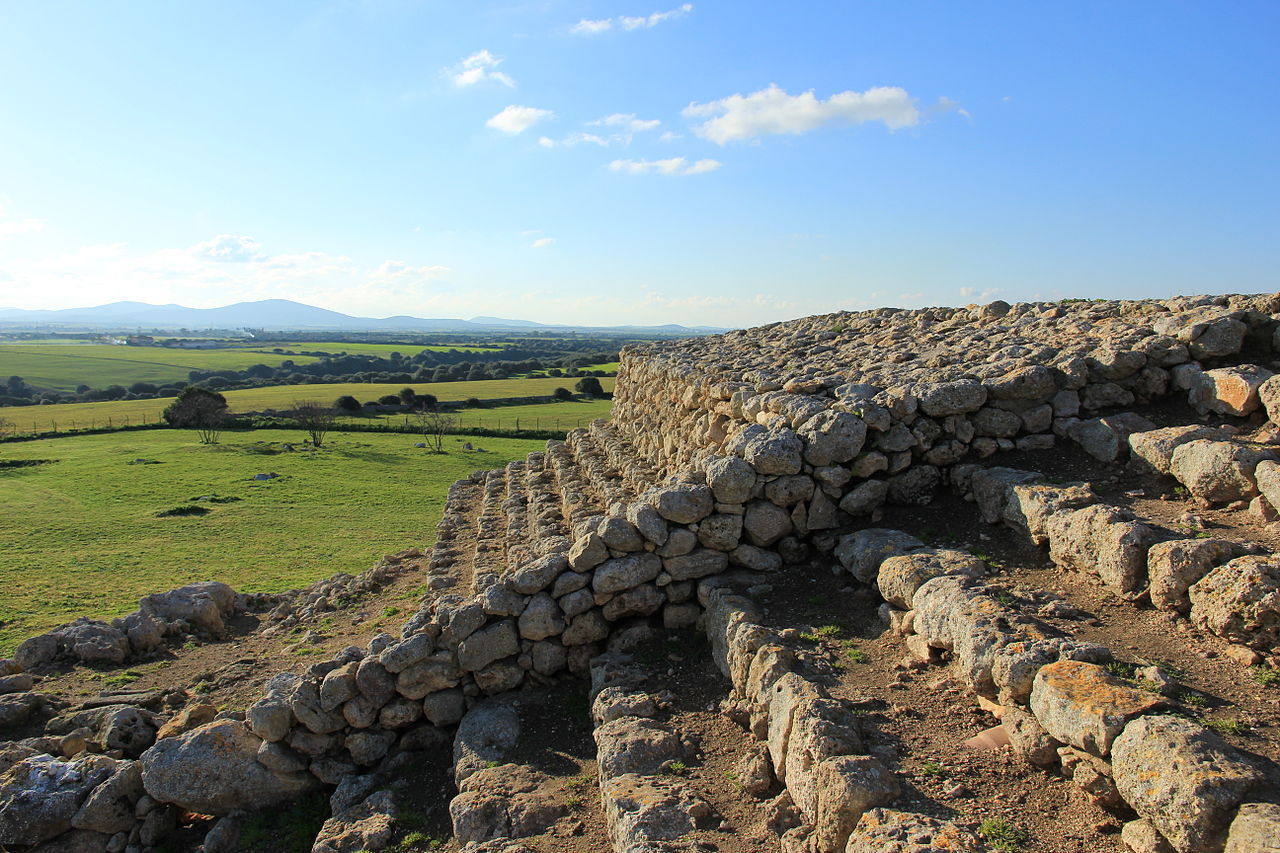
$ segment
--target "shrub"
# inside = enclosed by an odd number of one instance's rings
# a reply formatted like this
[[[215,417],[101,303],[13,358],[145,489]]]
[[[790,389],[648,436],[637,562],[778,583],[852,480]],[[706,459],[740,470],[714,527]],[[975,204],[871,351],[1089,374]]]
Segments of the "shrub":
[[[557,387],[553,392],[553,397],[559,400],[569,400],[573,399],[573,394],[569,389],[562,387]]]
[[[600,397],[604,395],[604,390],[599,380],[593,376],[586,376],[578,381],[574,386],[577,391],[592,397]]]
[[[362,407],[360,401],[351,395],[342,395],[336,399],[334,406],[338,410],[349,413],[359,412]]]

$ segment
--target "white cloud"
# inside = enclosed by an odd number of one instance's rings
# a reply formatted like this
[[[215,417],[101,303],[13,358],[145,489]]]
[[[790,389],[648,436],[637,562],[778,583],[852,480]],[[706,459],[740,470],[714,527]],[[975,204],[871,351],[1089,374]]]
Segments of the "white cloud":
[[[190,251],[194,256],[217,262],[245,262],[255,260],[261,257],[261,247],[253,237],[230,235],[219,235],[213,239],[196,245]]]
[[[705,104],[691,103],[682,113],[687,117],[709,119],[693,129],[698,135],[721,145],[769,134],[799,135],[830,124],[857,124],[877,120],[894,130],[919,124],[921,116],[914,99],[901,87],[874,87],[863,92],[847,91],[835,94],[825,101],[817,99],[812,90],[793,96],[772,83],[769,87],[746,96],[736,94]]]
[[[664,142],[672,142],[683,138],[683,134],[670,131],[666,131],[659,137],[659,141]]]
[[[689,14],[693,9],[693,5],[688,2],[672,10],[655,12],[645,16],[621,16],[599,20],[583,19],[571,28],[572,33],[580,35],[596,35],[611,30],[615,24],[622,29],[628,31],[651,28],[662,22]]]
[[[620,128],[629,133],[637,133],[655,129],[661,125],[661,121],[656,119],[652,120],[639,120],[635,114],[625,114],[617,113],[606,117],[586,123],[590,126]]]
[[[531,248],[539,249],[549,247],[555,243],[555,238],[544,237],[535,240],[530,244]]]
[[[644,160],[622,159],[612,161],[609,165],[610,170],[635,174],[693,175],[713,171],[721,167],[722,163],[709,159],[698,160],[690,165],[686,157],[674,157],[660,160]]]
[[[530,107],[509,105],[502,111],[488,120],[486,126],[510,135],[517,135],[538,123],[550,118],[554,115],[552,111]]]
[[[44,220],[32,218],[17,220],[0,220],[0,237],[4,237],[22,234],[27,234],[42,231],[45,225]]]
[[[570,31],[580,35],[594,35],[609,30],[612,26],[612,19],[593,20],[581,19]]]
[[[496,81],[512,89],[515,85],[514,80],[503,72],[495,70],[504,60],[495,56],[487,50],[481,50],[465,58],[454,66],[444,69],[443,74],[451,80],[456,86],[463,87],[474,85],[486,81]]]
[[[675,9],[663,12],[657,12],[641,17],[631,17],[623,16],[618,19],[622,27],[627,30],[644,29],[651,28],[664,21],[673,18],[682,16],[691,12],[693,8],[692,4],[687,3]]]

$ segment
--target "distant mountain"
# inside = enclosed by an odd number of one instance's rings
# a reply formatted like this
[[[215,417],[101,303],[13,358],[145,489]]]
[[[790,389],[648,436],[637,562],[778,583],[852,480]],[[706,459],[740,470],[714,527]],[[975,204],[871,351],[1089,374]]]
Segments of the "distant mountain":
[[[508,330],[572,331],[669,335],[695,335],[726,331],[709,327],[687,327],[678,325],[595,327],[543,324],[525,320],[490,317],[476,317],[469,320],[446,318],[425,319],[402,315],[379,319],[357,317],[284,299],[270,299],[207,309],[190,308],[174,304],[162,305],[124,301],[86,308],[43,310],[0,308],[0,326],[56,326],[127,331],[140,328],[150,330],[193,329],[261,329],[323,331],[489,332]]]

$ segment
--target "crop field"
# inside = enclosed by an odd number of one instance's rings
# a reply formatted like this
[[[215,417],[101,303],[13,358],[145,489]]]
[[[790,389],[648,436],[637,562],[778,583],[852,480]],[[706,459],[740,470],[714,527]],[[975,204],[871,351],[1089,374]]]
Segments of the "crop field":
[[[156,422],[172,399],[151,399],[35,406],[1,407],[0,417],[9,421],[18,433],[25,433]],[[362,402],[374,401],[384,395],[398,393],[405,384],[336,383],[280,386],[228,391],[225,395],[232,413],[286,408],[296,401],[312,400],[328,404],[343,395],[352,395]],[[464,400],[470,398],[489,399],[549,395],[558,387],[572,388],[576,380],[568,377],[469,381],[439,383],[409,383],[418,394],[433,394],[442,401]],[[601,378],[601,385],[607,391],[613,391],[614,379]],[[482,411],[511,411],[507,408]]]
[[[69,437],[0,445],[0,540],[10,544],[0,551],[0,657],[26,637],[82,615],[108,619],[134,609],[140,596],[198,580],[222,580],[243,591],[282,591],[343,571],[357,573],[371,566],[380,555],[432,543],[448,484],[474,470],[497,467],[544,446],[544,441],[446,438],[446,455],[434,455],[414,447],[413,435],[333,433],[320,450],[285,451],[286,442],[296,446],[306,437],[297,430],[265,430],[224,434],[219,445],[199,445],[191,432],[166,430]],[[208,510],[200,516],[157,517],[157,513],[188,505]],[[277,479],[253,481],[256,473],[278,473]],[[463,451],[463,441],[471,441],[477,450]]]
[[[100,389],[115,384],[126,386],[139,381],[161,384],[177,380],[186,381],[192,369],[243,369],[259,363],[277,367],[286,359],[302,365],[318,360],[313,357],[238,349],[184,350],[155,347],[135,347],[98,344],[56,344],[40,345],[0,344],[0,376],[20,375],[31,385],[71,392],[81,383]]]

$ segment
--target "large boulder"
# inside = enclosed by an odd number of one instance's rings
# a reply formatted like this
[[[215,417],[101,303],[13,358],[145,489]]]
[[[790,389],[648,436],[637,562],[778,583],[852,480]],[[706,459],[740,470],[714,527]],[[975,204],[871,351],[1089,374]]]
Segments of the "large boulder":
[[[515,839],[545,833],[568,808],[548,791],[550,777],[524,765],[502,764],[477,770],[459,783],[459,794],[450,802],[449,809],[456,840],[465,849],[474,849],[474,845],[493,839]]]
[[[1241,805],[1234,820],[1232,821],[1223,853],[1280,853],[1280,806],[1272,803],[1247,803]]]
[[[1155,543],[1148,552],[1149,593],[1152,604],[1157,608],[1185,613],[1191,610],[1187,590],[1202,578],[1214,567],[1240,554],[1242,549],[1238,544],[1222,539],[1187,539]]]
[[[1172,454],[1170,472],[1195,496],[1213,503],[1231,502],[1258,494],[1254,470],[1260,461],[1275,458],[1274,453],[1234,442],[1197,439],[1178,446]]]
[[[1273,556],[1242,556],[1215,568],[1189,588],[1188,594],[1191,602],[1191,619],[1198,627],[1231,641],[1269,652],[1274,650],[1280,641],[1280,560]]]
[[[1111,756],[1115,784],[1122,798],[1141,816],[1157,828],[1177,853],[1203,853],[1222,850],[1229,822],[1238,803],[1263,777],[1257,768],[1218,737],[1190,720],[1166,716],[1145,716],[1130,722],[1115,740]]]
[[[1030,699],[1030,706],[1038,721],[1051,736],[1058,740],[1101,757],[1107,757],[1114,741],[1129,720],[1162,708],[1164,704],[1160,697],[1128,686],[1095,664],[1080,661],[1064,660],[1043,666],[1035,676]]]
[[[73,827],[73,819],[93,790],[117,772],[117,761],[104,756],[86,756],[68,761],[58,759],[46,754],[37,754],[17,762],[0,777],[0,845],[35,845],[53,838]]]
[[[1188,393],[1188,402],[1202,414],[1213,413],[1224,415],[1241,416],[1249,415],[1261,407],[1259,389],[1274,373],[1257,365],[1246,364],[1203,371],[1197,376]]]
[[[257,753],[263,741],[239,722],[232,720],[218,720],[179,736],[162,740],[142,754],[143,783],[147,793],[159,802],[172,803],[188,810],[206,814],[223,815],[239,809],[250,810],[268,807],[296,797],[313,787],[316,781],[310,774],[273,772],[257,761]]]
[[[866,439],[867,427],[863,420],[850,413],[829,410],[820,413],[807,420],[796,432],[804,444],[804,458],[810,464],[818,467],[847,462],[855,457],[861,450]]]
[[[521,723],[518,712],[508,703],[495,700],[490,700],[475,706],[464,715],[456,731],[453,750],[455,781],[459,786],[469,777],[486,766],[498,763],[504,763],[514,748],[521,734]]]
[[[140,600],[139,611],[156,617],[165,622],[185,622],[193,629],[221,638],[225,633],[225,619],[234,613],[237,593],[225,583],[209,581],[196,583],[174,589],[167,592],[149,595]]]
[[[935,577],[954,574],[979,577],[985,574],[986,567],[983,561],[966,552],[947,549],[927,549],[890,557],[881,563],[876,578],[876,584],[882,597],[894,606],[904,609],[911,609],[913,596],[920,586]]]
[[[1203,425],[1175,426],[1136,432],[1129,435],[1128,440],[1134,463],[1151,471],[1166,475],[1170,474],[1173,454],[1179,446],[1198,439],[1222,439],[1223,433],[1218,429]]]
[[[890,529],[870,528],[840,537],[834,554],[849,573],[863,583],[871,583],[876,577],[882,563],[890,557],[921,550],[926,547],[922,541],[904,532]]]

